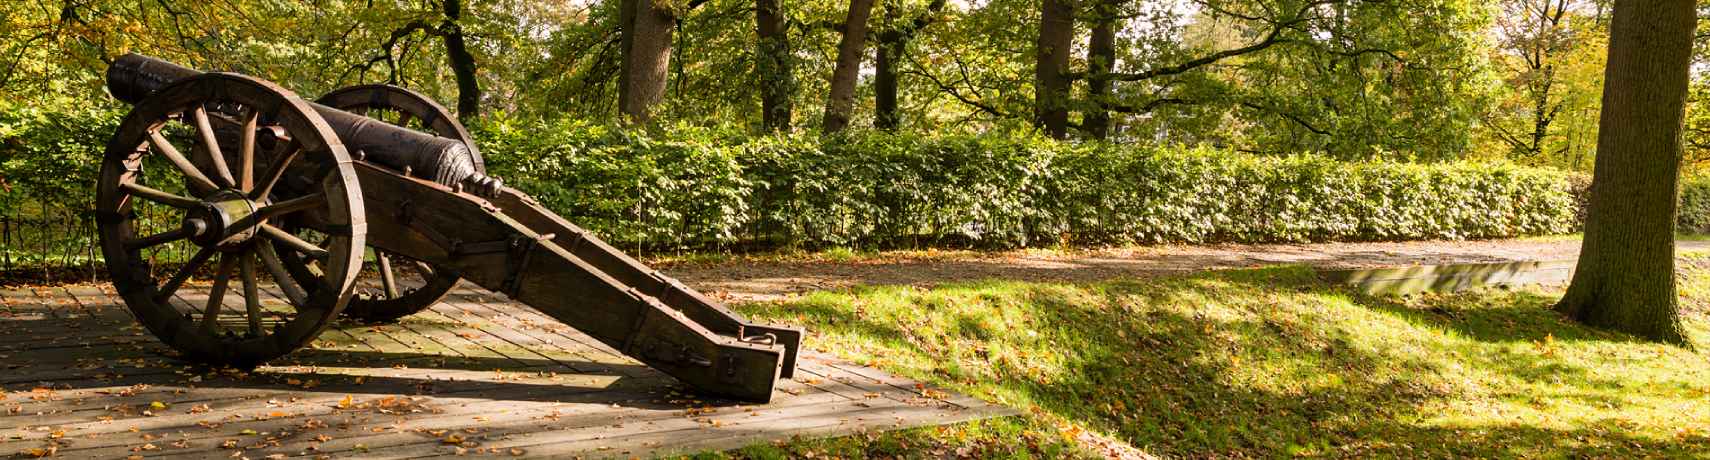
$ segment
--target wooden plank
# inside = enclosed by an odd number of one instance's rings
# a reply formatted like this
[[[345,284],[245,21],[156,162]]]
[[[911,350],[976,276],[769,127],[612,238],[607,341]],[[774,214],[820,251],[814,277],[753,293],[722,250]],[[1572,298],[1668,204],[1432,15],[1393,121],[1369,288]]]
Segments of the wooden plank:
[[[549,442],[561,442],[567,439],[599,438],[630,431],[652,431],[696,425],[695,418],[706,418],[701,413],[700,405],[693,411],[686,411],[684,406],[654,403],[638,407],[622,407],[612,408],[599,404],[564,407],[521,408],[498,419],[476,424],[466,419],[456,419],[445,425],[442,420],[410,421],[410,428],[444,429],[481,428],[479,434],[496,444],[506,440],[526,439],[543,433],[551,435]],[[352,438],[323,445],[319,452],[336,454],[345,449],[360,450],[363,457],[410,457],[437,450],[443,443],[441,438],[425,438],[407,433],[408,429],[383,437]],[[776,411],[823,406],[844,399],[822,392],[818,396],[790,398],[769,406]],[[719,408],[707,415],[722,414],[726,417],[746,417],[751,412],[731,406]],[[355,444],[365,444],[366,449],[356,449]],[[547,419],[536,418],[542,415],[553,415]]]
[[[514,307],[499,309],[482,302],[463,302],[454,301],[444,303],[445,308],[455,308],[480,322],[470,324],[476,329],[504,340],[514,346],[548,358],[568,368],[581,372],[604,373],[640,377],[656,375],[653,371],[641,369],[640,363],[613,354],[601,353],[579,341],[564,335],[542,333],[515,319],[518,308]],[[443,315],[449,312],[443,310],[436,310]]]
[[[550,403],[520,405],[507,397],[526,400],[557,396],[564,400],[601,401],[587,406],[602,408],[617,395],[589,390],[573,393],[548,385],[514,385],[506,387],[495,387],[461,396],[438,396],[413,402],[397,399],[399,414],[380,413],[373,406],[389,396],[381,395],[353,398],[350,408],[338,408],[342,396],[333,394],[269,409],[283,416],[252,416],[241,419],[224,419],[220,411],[211,411],[206,418],[224,422],[212,428],[199,426],[181,416],[167,424],[156,424],[140,427],[135,436],[150,435],[163,436],[168,435],[192,441],[239,439],[245,446],[268,437],[264,433],[281,436],[280,444],[251,450],[260,455],[272,453],[295,453],[298,449],[283,448],[289,441],[294,446],[307,447],[317,433],[347,440],[376,437],[417,426],[466,426],[476,423],[476,416],[494,416],[511,407],[540,407],[531,410],[544,410]],[[114,455],[123,456],[128,449],[139,444],[127,429],[118,436],[101,436],[62,450],[61,454],[92,458],[110,458]],[[317,420],[337,429],[302,429],[310,420]],[[201,442],[200,447],[207,450],[217,443]],[[646,394],[627,394],[628,398],[647,398]],[[418,407],[426,410],[422,412],[408,412]],[[292,435],[309,435],[299,438]]]
[[[32,378],[50,377],[54,396],[37,402],[7,398],[31,411],[3,419],[0,429],[21,436],[8,444],[46,443],[54,432],[63,432],[61,456],[83,458],[115,458],[135,454],[154,456],[224,457],[238,451],[220,447],[230,438],[243,447],[268,444],[239,454],[255,458],[271,454],[381,458],[452,454],[456,448],[414,430],[473,430],[483,449],[517,447],[532,456],[584,455],[601,456],[617,451],[650,454],[737,445],[801,434],[826,434],[953,421],[1002,413],[986,403],[922,398],[909,381],[848,363],[826,364],[827,355],[805,356],[798,379],[779,382],[773,405],[722,407],[710,413],[685,412],[685,405],[703,406],[673,379],[639,365],[574,330],[513,303],[496,301],[462,288],[450,301],[396,325],[373,328],[345,323],[334,326],[308,348],[257,369],[244,379],[186,371],[183,363],[158,355],[166,348],[143,334],[140,343],[54,348],[52,361],[72,364],[47,374],[32,366]],[[111,323],[129,315],[108,293],[81,287],[63,289],[52,296],[75,302],[65,307],[87,324]],[[424,412],[389,414],[338,407],[347,394],[357,403],[416,393]],[[590,368],[595,359],[617,361],[631,372],[581,373],[559,364],[560,360]],[[206,286],[197,285],[182,291],[186,305],[205,298]],[[96,377],[115,368],[128,372],[120,379]],[[286,384],[286,380],[317,380],[315,388]],[[265,287],[270,302],[280,300],[275,286]],[[167,408],[142,415],[157,400]],[[127,332],[105,326],[108,335]],[[263,303],[270,311],[284,304]]]

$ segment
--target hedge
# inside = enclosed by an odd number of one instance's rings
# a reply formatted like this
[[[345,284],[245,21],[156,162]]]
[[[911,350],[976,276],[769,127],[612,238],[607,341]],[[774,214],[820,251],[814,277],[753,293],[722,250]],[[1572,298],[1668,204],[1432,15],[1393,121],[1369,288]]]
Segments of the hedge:
[[[803,136],[746,137],[688,127],[650,136],[583,123],[499,120],[476,129],[492,172],[579,223],[621,244],[661,247],[700,247],[735,244],[883,247],[925,245],[1008,247],[1068,244],[1279,242],[1491,238],[1575,232],[1581,183],[1572,173],[1498,163],[1350,163],[1312,156],[1270,157],[1199,148],[1080,144],[1004,135],[936,136],[865,133],[823,139]]]
[[[1680,186],[1679,207],[1677,211],[1677,231],[1684,233],[1699,234],[1710,234],[1710,176],[1701,175],[1683,177]]]
[[[1059,142],[1020,135],[926,135],[861,133],[845,136],[748,136],[743,133],[699,128],[674,128],[648,133],[569,121],[515,120],[500,116],[473,128],[493,174],[528,192],[567,217],[625,247],[696,248],[743,245],[888,247],[926,245],[1000,248],[1064,244],[1280,242],[1494,238],[1571,232],[1577,230],[1584,175],[1501,163],[1434,163],[1344,162],[1313,156],[1256,156],[1208,148],[1162,147]],[[18,212],[20,203],[55,203],[80,210],[88,208],[97,153],[118,117],[111,109],[52,110],[0,106],[0,210]],[[1710,185],[1686,186],[1681,217],[1682,230],[1710,231]]]

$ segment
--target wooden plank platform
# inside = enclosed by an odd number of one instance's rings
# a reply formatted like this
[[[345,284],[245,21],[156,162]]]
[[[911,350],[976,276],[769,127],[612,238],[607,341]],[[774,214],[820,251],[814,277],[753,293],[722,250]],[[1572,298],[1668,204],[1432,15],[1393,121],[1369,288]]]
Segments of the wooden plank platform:
[[[308,348],[250,372],[186,365],[133,321],[107,284],[0,289],[0,440],[0,455],[50,454],[67,458],[270,458],[303,457],[413,458],[465,454],[536,457],[629,458],[737,447],[756,442],[950,423],[1016,412],[814,352],[804,352],[796,379],[782,383],[771,404],[755,405],[696,397],[674,380],[528,308],[466,284],[430,310],[390,325],[339,324]],[[182,300],[195,304],[206,298],[206,284],[181,291]]]

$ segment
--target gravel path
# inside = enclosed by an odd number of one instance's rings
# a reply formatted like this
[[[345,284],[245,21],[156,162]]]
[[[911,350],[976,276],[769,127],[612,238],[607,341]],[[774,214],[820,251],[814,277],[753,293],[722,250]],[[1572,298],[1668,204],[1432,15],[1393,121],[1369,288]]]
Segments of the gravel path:
[[[665,270],[690,285],[727,301],[768,301],[814,291],[862,285],[908,285],[929,286],[938,283],[998,278],[1012,280],[1078,282],[1208,270],[1299,264],[1332,269],[1495,262],[1561,260],[1577,258],[1580,242],[1576,239],[1545,240],[1430,241],[1422,242],[1182,246],[1162,246],[1073,251],[1038,251],[911,253],[902,256],[886,254],[854,261],[759,261],[739,258],[724,262],[671,264]],[[1681,241],[1681,249],[1710,249],[1710,241]]]

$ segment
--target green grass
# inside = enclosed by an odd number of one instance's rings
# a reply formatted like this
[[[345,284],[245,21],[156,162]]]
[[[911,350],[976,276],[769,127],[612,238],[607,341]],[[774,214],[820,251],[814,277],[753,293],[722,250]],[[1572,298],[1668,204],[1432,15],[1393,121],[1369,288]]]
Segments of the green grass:
[[[1034,415],[988,423],[1045,433],[1089,429],[1163,456],[1222,457],[1303,455],[1427,457],[1472,456],[1507,457],[1710,457],[1710,353],[1636,341],[1627,336],[1581,327],[1547,309],[1558,293],[1528,290],[1389,298],[1364,296],[1324,284],[1305,268],[1278,268],[1106,283],[1060,284],[995,281],[952,284],[930,289],[890,286],[817,293],[796,300],[742,306],[757,318],[807,326],[814,348],[1015,407]],[[940,457],[927,450],[896,449],[892,436],[915,445],[949,444],[929,430],[770,445],[718,455],[757,458],[796,456],[819,449],[845,456]],[[1694,259],[1684,263],[1681,291],[1689,335],[1699,344],[1710,344],[1710,323],[1705,316],[1710,290],[1710,261]],[[1025,437],[999,436],[990,442],[1021,444],[992,450],[1034,457],[1055,456],[1026,448]]]

